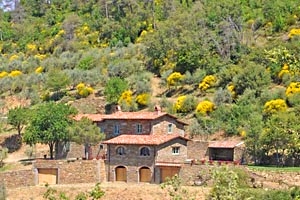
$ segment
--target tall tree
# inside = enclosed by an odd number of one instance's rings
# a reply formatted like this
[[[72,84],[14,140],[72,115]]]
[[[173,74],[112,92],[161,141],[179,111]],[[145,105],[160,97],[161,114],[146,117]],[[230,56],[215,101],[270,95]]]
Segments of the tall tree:
[[[300,130],[298,123],[298,118],[292,113],[284,112],[280,112],[282,113],[277,113],[272,115],[266,122],[265,131],[261,135],[259,139],[262,144],[264,149],[268,152],[275,152],[277,165],[285,165],[285,159],[288,154],[294,145],[296,140],[296,148],[298,145],[298,153],[299,151],[299,137],[298,133]]]
[[[57,104],[53,102],[47,102],[37,106],[34,110],[28,126],[26,127],[23,139],[27,144],[32,145],[37,143],[48,144],[50,153],[50,158],[53,159],[54,147],[58,145],[60,141],[63,142],[69,140],[69,136],[67,127],[68,127],[72,124],[72,120],[70,115],[77,113],[73,108],[67,105],[59,103]]]
[[[102,141],[105,137],[104,133],[102,133],[97,125],[93,123],[90,119],[84,117],[79,121],[75,123],[74,122],[74,126],[70,127],[70,134],[71,140],[77,143],[85,146],[85,155],[87,159],[92,155],[89,155],[90,146],[95,145]]]
[[[26,124],[27,124],[28,120],[28,108],[20,107],[15,107],[17,108],[10,109],[8,113],[8,123],[14,127],[18,132],[19,135],[21,135],[21,132]]]
[[[122,79],[117,77],[110,78],[106,85],[104,92],[104,94],[106,98],[106,100],[110,103],[116,104],[118,101],[121,95],[128,87],[127,83],[126,81]]]

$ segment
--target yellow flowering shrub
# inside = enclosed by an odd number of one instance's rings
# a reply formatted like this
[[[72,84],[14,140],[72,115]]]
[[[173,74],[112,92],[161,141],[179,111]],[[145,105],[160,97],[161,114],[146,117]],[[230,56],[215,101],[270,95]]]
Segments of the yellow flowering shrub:
[[[133,103],[133,92],[129,90],[127,90],[123,92],[120,97],[118,102],[120,105],[124,103],[128,106],[131,106]]]
[[[180,96],[180,98],[179,96],[173,106],[174,110],[177,112],[183,112],[183,113],[185,112],[184,107],[184,103],[187,97],[185,96]]]
[[[290,73],[289,68],[290,67],[286,64],[284,64],[281,70],[278,74],[278,76],[281,80],[284,75],[285,74],[289,74]]]
[[[285,93],[287,97],[288,97],[296,93],[300,93],[300,82],[291,82],[287,88]]]
[[[285,100],[281,99],[274,99],[276,100],[271,100],[265,103],[264,108],[264,113],[271,114],[273,113],[286,111],[287,109],[288,108],[286,103]]]
[[[19,58],[19,56],[15,54],[11,55],[13,56],[10,56],[9,60],[10,62],[15,60]]]
[[[206,91],[209,88],[215,85],[217,80],[217,78],[213,75],[207,75],[209,76],[205,76],[201,83],[200,82],[199,87],[202,91]]]
[[[89,86],[87,86],[83,83],[80,83],[76,86],[77,92],[79,95],[79,96],[83,97],[87,97],[88,96],[94,92],[93,88]]]
[[[0,78],[2,78],[8,76],[8,73],[6,71],[2,71],[0,74]]]
[[[227,87],[227,89],[231,94],[234,98],[236,96],[235,87],[231,82]]]
[[[44,70],[42,66],[40,66],[35,69],[35,73],[39,74],[43,72],[43,70]]]
[[[37,54],[34,56],[36,59],[43,60],[47,57],[45,54],[44,54]]]
[[[207,100],[200,102],[197,106],[196,108],[196,112],[202,114],[207,114],[211,112],[215,109],[215,105],[210,101],[208,100]]]
[[[175,72],[171,74],[170,74],[167,79],[167,82],[168,86],[174,86],[178,85],[179,82],[183,79],[184,75],[183,75],[179,72]]]
[[[300,36],[300,29],[298,28],[294,28],[290,30],[288,36],[290,38],[294,37],[295,36]]]
[[[147,93],[143,93],[138,95],[137,94],[136,101],[139,105],[144,106],[148,105],[150,99],[150,95]]]
[[[247,134],[245,130],[241,130],[240,133],[239,133],[242,138],[246,138]]]
[[[22,74],[22,72],[18,70],[14,70],[10,72],[9,75],[10,77],[14,77],[18,76]]]
[[[26,46],[27,50],[32,51],[36,51],[37,50],[37,46],[34,44],[27,44]]]

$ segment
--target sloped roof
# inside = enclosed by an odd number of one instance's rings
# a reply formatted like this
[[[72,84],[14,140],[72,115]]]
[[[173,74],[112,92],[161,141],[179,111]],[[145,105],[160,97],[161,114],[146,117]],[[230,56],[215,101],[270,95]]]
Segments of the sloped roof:
[[[99,122],[104,120],[113,119],[125,119],[130,120],[128,119],[139,120],[153,120],[166,115],[171,117],[172,118],[176,119],[176,121],[177,121],[185,125],[188,125],[185,122],[178,120],[176,116],[171,115],[165,112],[124,112],[120,111],[110,114],[79,114],[74,117],[75,120],[79,120],[84,117],[86,117],[91,120],[95,122]]]
[[[209,146],[207,147],[212,148],[234,148],[243,144],[245,143],[243,141],[239,141],[229,140],[227,141],[213,141],[209,142]]]
[[[127,135],[123,134],[123,135],[118,136],[109,140],[102,142],[105,144],[110,144],[129,145],[158,145],[163,144],[174,139],[179,138],[180,138],[184,140],[190,140],[188,139],[176,134],[160,135]]]

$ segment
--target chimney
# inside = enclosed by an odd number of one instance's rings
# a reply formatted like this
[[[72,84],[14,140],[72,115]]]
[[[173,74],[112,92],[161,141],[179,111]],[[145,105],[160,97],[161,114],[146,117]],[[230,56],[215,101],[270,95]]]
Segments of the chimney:
[[[161,107],[158,105],[157,105],[154,107],[156,114],[160,114],[161,112]]]
[[[116,105],[115,108],[115,112],[122,112],[121,107],[120,105]]]

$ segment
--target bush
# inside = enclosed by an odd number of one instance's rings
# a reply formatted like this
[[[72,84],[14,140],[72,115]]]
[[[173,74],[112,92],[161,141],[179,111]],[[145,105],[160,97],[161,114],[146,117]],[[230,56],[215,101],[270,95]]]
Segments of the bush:
[[[192,96],[180,96],[180,98],[179,96],[173,106],[174,111],[178,113],[186,113],[190,112],[194,110],[196,105],[196,101],[194,97]]]
[[[232,103],[232,99],[233,93],[230,91],[225,89],[225,90],[221,88],[217,90],[214,97],[214,103],[218,106],[225,103]]]
[[[291,96],[296,93],[300,93],[300,82],[291,82],[287,88],[285,93],[287,97]]]
[[[215,105],[210,101],[206,100],[201,102],[197,105],[196,110],[196,112],[202,114],[206,115],[213,111],[215,109]]]
[[[221,167],[223,168],[219,168],[213,172],[212,178],[213,180],[213,185],[211,190],[209,194],[209,199],[214,200],[240,200],[242,195],[240,190],[239,187],[238,180],[239,178],[237,174],[232,170],[228,169],[228,167]]]
[[[179,72],[175,72],[171,74],[170,74],[167,79],[167,83],[168,87],[173,86],[178,86],[179,83],[181,83],[179,82],[183,80],[184,76]]]
[[[87,86],[83,83],[79,83],[76,87],[78,95],[81,97],[86,97],[93,93],[94,91],[92,87]]]
[[[120,97],[118,103],[121,104],[125,104],[127,106],[131,106],[133,103],[133,92],[129,90],[127,90],[123,92]]]
[[[217,78],[213,75],[207,75],[209,76],[205,76],[201,83],[199,85],[199,89],[200,87],[201,91],[205,91],[210,88],[214,86],[216,84]]]
[[[143,94],[139,94],[136,98],[136,102],[141,106],[147,106],[150,102],[150,95],[146,93],[141,93]]]
[[[5,200],[7,195],[6,194],[6,190],[4,182],[1,182],[0,185],[0,198],[1,200]]]
[[[287,110],[287,105],[285,101],[286,100],[280,99],[274,99],[276,100],[271,100],[265,103],[263,112],[267,114],[272,114],[278,112],[282,112]]]

